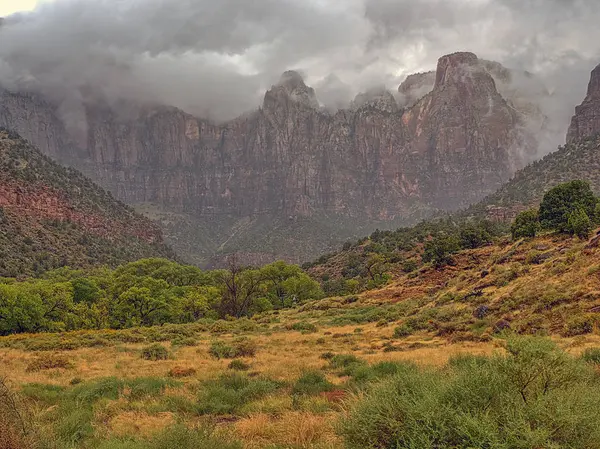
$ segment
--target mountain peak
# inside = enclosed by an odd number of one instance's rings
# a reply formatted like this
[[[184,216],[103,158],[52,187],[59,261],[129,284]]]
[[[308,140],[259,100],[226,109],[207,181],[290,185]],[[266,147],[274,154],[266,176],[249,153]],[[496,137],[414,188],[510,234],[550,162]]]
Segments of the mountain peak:
[[[474,53],[468,52],[458,52],[440,57],[437,65],[435,87],[437,88],[442,86],[451,80],[453,80],[457,75],[461,75],[465,72],[465,67],[479,68],[479,59]]]
[[[592,71],[586,98],[581,105],[577,106],[567,136],[567,143],[571,143],[594,135],[600,132],[600,64]]]
[[[314,89],[306,85],[303,78],[298,71],[290,70],[282,74],[278,82],[265,94],[265,107],[273,100],[278,103],[285,100],[286,98],[298,103],[314,108],[319,108],[319,104]]]

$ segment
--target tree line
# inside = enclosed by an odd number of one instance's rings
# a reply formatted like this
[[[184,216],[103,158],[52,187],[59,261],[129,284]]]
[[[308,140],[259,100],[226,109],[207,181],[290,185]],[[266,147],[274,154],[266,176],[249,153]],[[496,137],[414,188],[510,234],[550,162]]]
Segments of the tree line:
[[[300,267],[277,261],[261,268],[243,267],[232,257],[226,269],[207,271],[163,259],[141,259],[114,269],[102,268],[87,270],[63,268],[46,273],[43,277],[20,280],[9,278],[0,278],[0,335],[15,333],[111,328],[118,329],[140,326],[150,326],[168,323],[189,323],[200,319],[239,318],[274,309],[288,308],[311,299],[320,299],[323,295],[319,284],[308,276]]]

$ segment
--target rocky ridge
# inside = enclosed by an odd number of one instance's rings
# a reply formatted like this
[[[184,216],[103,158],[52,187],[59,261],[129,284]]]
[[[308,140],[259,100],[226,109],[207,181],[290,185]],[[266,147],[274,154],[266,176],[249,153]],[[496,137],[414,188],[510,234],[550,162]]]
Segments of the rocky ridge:
[[[184,256],[198,263],[205,263],[214,255],[237,251],[266,254],[295,261],[305,260],[345,239],[379,227],[392,227],[426,217],[437,209],[452,210],[468,206],[496,190],[537,153],[534,133],[528,125],[535,114],[515,106],[516,100],[504,98],[498,88],[510,82],[498,75],[498,70],[471,53],[457,53],[440,58],[433,87],[428,93],[432,73],[410,78],[399,89],[414,105],[401,107],[390,93],[359,97],[352,108],[330,113],[319,107],[315,93],[296,72],[288,72],[265,95],[262,106],[257,111],[221,125],[166,107],[142,108],[136,117],[121,118],[110,109],[97,106],[87,108],[85,139],[75,139],[59,119],[54,106],[34,95],[4,91],[0,95],[0,124],[17,131],[53,158],[79,169],[127,203],[144,205],[163,221],[168,238]],[[309,239],[296,240],[289,230]]]

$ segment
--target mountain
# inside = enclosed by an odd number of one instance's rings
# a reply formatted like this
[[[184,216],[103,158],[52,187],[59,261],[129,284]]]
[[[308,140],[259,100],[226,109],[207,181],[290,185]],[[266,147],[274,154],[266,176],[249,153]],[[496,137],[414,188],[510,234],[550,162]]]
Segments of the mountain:
[[[515,88],[512,77],[525,77],[470,53],[457,53],[440,58],[436,72],[419,75],[400,86],[401,103],[389,92],[368,92],[357,97],[350,108],[331,113],[320,107],[315,93],[296,72],[287,72],[265,95],[261,108],[225,124],[215,124],[170,107],[112,106],[90,105],[80,123],[62,122],[57,105],[32,93],[0,92],[0,124],[18,131],[46,154],[85,173],[122,200],[161,222],[168,240],[182,256],[197,264],[215,264],[224,253],[241,252],[250,263],[282,258],[297,262],[307,260],[348,238],[370,232],[376,228],[392,228],[420,220],[439,210],[453,210],[470,205],[496,190],[537,154],[536,135],[544,125],[544,117],[525,91]]]
[[[40,273],[46,270],[63,266],[82,267],[105,264],[114,265],[144,257],[172,257],[173,253],[163,242],[161,231],[154,223],[139,215],[75,170],[62,167],[43,155],[15,133],[0,128],[0,276],[12,277]]]
[[[567,135],[567,145],[559,147],[558,151],[549,154],[542,159],[531,164],[516,173],[514,177],[497,191],[469,210],[468,213],[474,212],[498,220],[512,220],[518,212],[539,204],[546,191],[558,184],[577,179],[589,181],[595,193],[600,195],[600,65],[593,70],[586,98],[577,108]]]

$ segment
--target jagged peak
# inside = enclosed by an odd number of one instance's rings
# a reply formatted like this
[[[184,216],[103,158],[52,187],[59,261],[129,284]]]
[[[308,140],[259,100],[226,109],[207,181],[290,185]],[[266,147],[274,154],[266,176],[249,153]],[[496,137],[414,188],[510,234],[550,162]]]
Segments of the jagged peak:
[[[406,78],[398,88],[399,100],[400,104],[405,107],[410,107],[426,95],[433,90],[436,77],[436,71],[430,71],[428,72],[417,73],[406,76]]]
[[[364,106],[374,107],[383,111],[392,112],[396,111],[398,107],[396,100],[391,92],[383,86],[379,86],[370,89],[365,92],[359,93],[352,102],[350,108],[354,110],[358,109]]]
[[[273,85],[271,89],[265,94],[265,106],[271,98],[278,98],[282,95],[284,95],[296,102],[315,108],[319,108],[319,104],[314,89],[306,85],[302,76],[299,72],[292,70],[288,70],[282,74],[277,84]]]

